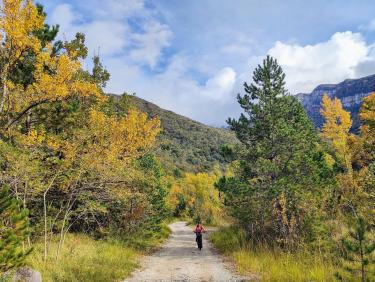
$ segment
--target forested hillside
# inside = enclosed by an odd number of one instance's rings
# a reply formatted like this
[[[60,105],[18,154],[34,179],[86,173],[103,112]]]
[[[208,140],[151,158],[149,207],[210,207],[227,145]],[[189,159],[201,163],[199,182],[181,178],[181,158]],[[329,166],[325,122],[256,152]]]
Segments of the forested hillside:
[[[132,105],[145,112],[152,118],[156,117],[160,119],[161,123],[161,132],[158,136],[156,153],[162,160],[164,166],[175,173],[186,172],[207,172],[213,170],[215,166],[224,168],[225,160],[221,152],[222,145],[235,144],[238,142],[234,133],[227,129],[211,127],[177,114],[171,111],[165,110],[152,103],[132,95],[128,95],[122,99],[127,101],[128,105]],[[116,100],[121,98],[117,96],[113,96]]]

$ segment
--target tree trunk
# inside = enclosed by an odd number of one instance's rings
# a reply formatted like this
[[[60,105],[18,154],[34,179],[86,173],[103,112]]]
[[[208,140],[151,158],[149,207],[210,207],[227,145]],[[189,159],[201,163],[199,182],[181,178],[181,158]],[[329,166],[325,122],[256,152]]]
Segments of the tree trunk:
[[[47,211],[46,196],[48,192],[52,186],[58,174],[57,172],[49,184],[43,195],[43,199],[44,217],[44,260],[46,263],[47,259],[48,252],[47,247],[47,239],[48,235],[47,226]]]
[[[26,202],[27,198],[28,182],[27,180],[25,183],[25,185],[23,199],[23,208],[26,209],[27,207]],[[27,237],[28,246],[30,249],[31,245],[30,234],[28,234]]]
[[[43,196],[44,215],[44,248],[44,259],[45,263],[47,259],[47,226],[47,214],[46,199],[46,195],[48,190],[46,190]]]
[[[56,260],[58,260],[62,246],[63,246],[65,234],[65,225],[68,219],[71,208],[72,207],[71,202],[71,197],[68,202],[66,210],[64,215],[63,222],[60,232],[60,236],[59,243],[56,255]]]
[[[360,251],[361,267],[361,280],[362,282],[366,282],[366,276],[365,269],[364,258],[362,241],[361,239],[359,243],[360,247]]]
[[[8,64],[6,64],[3,69],[1,76],[1,82],[3,87],[3,91],[1,100],[0,105],[0,114],[3,113],[6,99],[8,98],[8,90],[6,82],[7,82],[7,76],[8,68],[9,68]]]
[[[31,115],[32,115],[30,111],[27,113],[27,115],[25,124],[26,132],[27,133],[29,133],[31,125]]]

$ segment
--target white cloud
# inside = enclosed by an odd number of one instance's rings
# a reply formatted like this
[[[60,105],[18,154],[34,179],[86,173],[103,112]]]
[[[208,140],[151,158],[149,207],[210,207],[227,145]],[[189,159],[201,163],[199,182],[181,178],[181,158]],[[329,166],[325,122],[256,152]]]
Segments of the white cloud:
[[[169,46],[173,34],[168,25],[162,24],[155,19],[150,17],[151,13],[145,8],[143,0],[132,0],[128,1],[110,0],[101,4],[96,0],[90,0],[90,6],[96,6],[101,5],[101,9],[93,9],[91,16],[91,20],[85,19],[83,21],[83,16],[74,10],[70,4],[61,4],[56,6],[49,17],[49,22],[60,25],[60,38],[69,40],[72,39],[77,32],[83,32],[86,36],[86,44],[91,52],[100,49],[100,54],[109,57],[127,54],[129,60],[138,65],[147,65],[152,68],[156,67],[162,55],[163,49]],[[144,32],[135,31],[128,23],[127,19],[130,17],[143,15],[138,21]]]
[[[125,17],[137,12],[140,11],[144,10],[144,1],[142,0],[129,0],[125,1],[121,0],[107,0],[103,3],[109,8],[103,10],[108,10],[112,13],[110,14],[120,15],[123,17]],[[104,1],[100,1],[101,4]]]
[[[135,15],[143,17],[149,15],[149,12],[145,8],[144,4],[144,0],[108,0],[104,1],[100,0],[86,0],[84,1],[77,1],[74,4],[75,7],[79,7],[81,11],[83,11],[88,14],[97,19],[104,20],[111,19],[109,20],[125,19],[130,16],[134,16]]]
[[[231,31],[232,35],[227,37],[230,38],[230,41],[222,47],[221,46],[220,50],[224,55],[245,57],[250,56],[253,50],[254,46],[256,46],[257,42],[247,35],[239,31],[236,31],[233,35],[233,31]]]
[[[53,24],[59,24],[61,30],[65,32],[70,31],[70,30],[75,22],[77,22],[80,18],[79,14],[75,13],[73,10],[72,6],[68,4],[60,4],[55,7],[49,17],[49,21]]]
[[[93,21],[80,27],[80,30],[86,34],[86,43],[90,50],[96,50],[100,47],[100,55],[114,55],[122,52],[128,43],[127,34],[129,30],[127,25],[119,21]]]
[[[264,49],[260,51],[257,43],[248,34],[239,32],[223,33],[229,40],[218,40],[215,52],[210,49],[198,53],[180,48],[179,54],[165,56],[164,50],[172,44],[173,32],[169,26],[160,22],[154,12],[144,5],[144,0],[131,0],[127,1],[113,0],[104,1],[90,0],[88,6],[100,6],[102,9],[94,9],[88,18],[82,10],[74,9],[68,4],[57,5],[49,16],[49,22],[60,25],[68,40],[79,30],[86,34],[86,42],[91,52],[99,47],[103,62],[112,75],[107,90],[114,93],[132,92],[165,108],[209,124],[222,125],[228,116],[238,116],[239,108],[235,96],[237,92],[243,93],[242,84],[245,81],[251,82],[251,71],[263,59]],[[368,44],[360,33],[347,32],[336,32],[326,41],[310,45],[301,45],[292,41],[283,42],[277,41],[267,53],[276,57],[286,73],[287,88],[293,93],[309,92],[318,85],[324,83],[336,83],[348,78],[355,78],[373,74],[375,67],[375,45]],[[128,20],[133,17],[137,18],[137,27],[132,26]],[[375,29],[375,19],[366,26],[367,30]],[[160,61],[167,62],[163,69],[159,68]],[[151,67],[151,72],[145,72],[143,66]],[[86,4],[85,11],[89,11]]]
[[[328,41],[310,45],[303,46],[296,44],[288,44],[277,41],[268,53],[276,58],[286,73],[286,78],[287,86],[292,93],[305,92],[311,92],[318,84],[327,83],[337,83],[348,78],[355,78],[373,73],[373,69],[368,67],[369,63],[373,65],[375,57],[373,52],[374,46],[367,44],[360,33],[353,33],[348,31],[346,32],[336,32]]]
[[[111,73],[111,78],[106,91],[113,93],[134,92],[141,97],[153,102],[162,107],[203,122],[214,125],[223,125],[225,120],[233,114],[233,109],[237,110],[234,89],[237,77],[233,67],[225,66],[226,62],[222,62],[221,66],[210,64],[210,57],[205,61],[203,57],[184,53],[183,51],[168,58],[164,70],[158,69],[158,65],[163,56],[163,50],[171,44],[173,34],[169,26],[158,21],[144,6],[143,1],[137,0],[128,2],[111,0],[101,4],[101,9],[95,9],[89,17],[81,11],[68,4],[57,5],[49,16],[49,23],[59,23],[63,34],[68,40],[72,38],[76,32],[84,32],[86,36],[86,43],[91,53],[100,47],[100,53],[104,64]],[[198,67],[200,63],[208,67],[204,75],[208,79],[199,82],[189,72],[201,71]],[[137,19],[137,29],[128,24],[127,18],[136,15]],[[158,71],[153,73],[144,71],[144,65]],[[244,38],[233,43],[237,44],[244,43],[248,46],[248,40]],[[95,6],[98,0],[90,0],[90,5]],[[229,45],[226,51],[230,52],[234,48]],[[138,20],[139,15],[143,15],[142,19]]]
[[[144,28],[145,29],[144,33],[134,33],[131,35],[131,39],[134,43],[135,47],[130,53],[129,55],[132,60],[141,64],[146,64],[153,68],[155,67],[158,61],[161,56],[162,50],[170,45],[170,40],[172,36],[172,32],[167,25],[161,24],[158,22],[153,21],[146,24]]]
[[[178,54],[173,56],[165,71],[153,76],[147,75],[135,67],[122,63],[126,59],[108,61],[111,70],[113,74],[110,86],[108,88],[109,92],[117,93],[121,93],[125,90],[131,93],[134,92],[141,97],[158,105],[163,108],[171,110],[180,114],[208,124],[220,126],[225,124],[225,120],[230,116],[238,117],[238,106],[235,97],[234,91],[236,74],[233,69],[226,67],[222,69],[207,80],[204,84],[200,84],[188,74],[191,64],[190,57],[182,54]]]
[[[97,50],[100,48],[100,53],[103,55],[114,55],[122,51],[125,47],[127,43],[127,36],[128,28],[127,24],[117,20],[95,20],[84,23],[82,15],[74,11],[73,7],[68,4],[60,4],[54,8],[48,21],[53,24],[59,24],[61,32],[59,36],[66,41],[72,39],[77,32],[83,32],[86,36],[86,44],[90,51]]]
[[[220,71],[213,77],[207,80],[206,84],[206,88],[203,94],[215,100],[220,100],[222,101],[229,97],[228,93],[230,93],[233,89],[233,87],[236,81],[236,73],[233,69],[229,67],[225,67]]]

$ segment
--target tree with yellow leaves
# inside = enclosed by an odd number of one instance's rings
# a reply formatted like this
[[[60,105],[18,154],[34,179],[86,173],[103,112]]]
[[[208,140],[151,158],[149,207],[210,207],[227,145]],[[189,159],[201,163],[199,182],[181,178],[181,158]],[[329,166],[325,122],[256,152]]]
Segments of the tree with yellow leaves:
[[[0,32],[4,37],[3,39],[5,43],[0,47],[0,57],[2,64],[0,75],[0,80],[2,92],[0,99],[0,115],[3,131],[9,129],[26,115],[34,108],[45,103],[50,103],[63,100],[74,95],[83,97],[88,96],[94,96],[98,98],[104,98],[99,92],[96,84],[82,80],[78,74],[81,70],[81,65],[79,59],[82,54],[74,48],[75,44],[67,43],[63,44],[63,48],[59,54],[56,54],[52,44],[42,47],[41,41],[38,37],[36,31],[40,30],[44,24],[45,15],[39,12],[37,8],[31,1],[13,0],[5,0],[1,9],[0,26]],[[14,67],[18,67],[19,63],[26,59],[31,51],[35,59],[32,84],[24,85],[18,82],[12,81],[11,76]]]
[[[352,170],[351,162],[352,156],[350,148],[350,139],[354,137],[349,132],[352,125],[352,121],[350,117],[350,113],[344,110],[341,103],[339,99],[335,98],[331,100],[327,95],[323,95],[322,104],[321,115],[325,118],[325,122],[322,129],[322,136],[326,139],[330,140],[333,146],[336,150],[339,156],[344,163],[347,170],[350,174]]]
[[[107,115],[97,109],[91,109],[87,120],[68,137],[64,135],[49,133],[42,128],[38,130],[34,129],[30,130],[27,135],[17,136],[16,140],[26,148],[42,152],[47,150],[47,155],[57,156],[50,161],[54,171],[51,170],[49,179],[45,184],[46,189],[43,194],[45,251],[45,260],[48,255],[48,231],[54,228],[55,223],[51,222],[48,226],[48,212],[47,208],[48,194],[55,193],[64,194],[59,212],[62,216],[62,222],[60,222],[60,238],[59,251],[63,243],[65,235],[71,227],[69,223],[73,213],[72,208],[80,199],[82,207],[88,204],[92,205],[94,201],[91,197],[100,202],[109,201],[113,196],[118,201],[129,197],[128,183],[137,176],[133,162],[146,153],[153,145],[160,130],[160,122],[158,118],[148,119],[146,114],[131,108],[125,116],[119,117],[112,115]],[[81,201],[89,191],[91,200]],[[90,209],[92,214],[96,208],[92,207],[83,209],[84,214]],[[104,212],[103,206],[98,205],[100,212]],[[46,163],[47,169],[50,164]]]
[[[364,98],[364,100],[361,108],[360,115],[361,120],[365,122],[365,125],[369,126],[372,130],[373,129],[375,128],[375,92]]]
[[[218,224],[222,219],[222,204],[219,196],[219,192],[214,185],[219,177],[219,173],[199,173],[197,174],[187,173],[184,178],[177,181],[172,185],[168,199],[170,205],[176,216],[187,216],[192,219],[210,224]]]
[[[130,109],[128,113],[125,117],[107,116],[102,112],[95,110],[91,110],[90,115],[90,119],[88,131],[88,139],[85,145],[89,160],[91,166],[96,160],[100,160],[101,165],[119,162],[126,165],[142,155],[144,151],[154,144],[156,137],[160,130],[160,123],[159,119],[148,120],[147,115],[135,109]]]
[[[42,15],[39,14],[37,8],[31,1],[11,0],[4,0],[0,12],[0,39],[5,43],[0,47],[1,61],[2,64],[1,69],[0,76],[2,88],[2,96],[0,102],[0,113],[3,113],[8,102],[9,92],[9,75],[12,68],[16,66],[17,61],[22,60],[26,52],[30,51],[39,52],[41,48],[40,42],[33,32],[42,28],[44,19]]]
[[[163,182],[157,168],[156,160],[149,161],[151,168],[144,168],[137,163],[151,149],[160,130],[160,122],[157,118],[151,119],[144,113],[128,107],[126,111],[120,115],[109,107],[107,97],[101,88],[109,78],[109,73],[103,68],[98,57],[94,56],[94,68],[92,73],[83,70],[80,61],[87,56],[88,50],[84,44],[85,36],[79,32],[73,40],[52,43],[58,29],[51,30],[44,22],[46,16],[42,8],[26,0],[6,0],[1,7],[0,22],[0,33],[4,43],[0,47],[0,159],[2,180],[9,185],[13,194],[23,200],[24,207],[28,206],[32,212],[37,235],[44,235],[44,260],[50,258],[48,245],[53,234],[59,232],[60,238],[59,250],[63,244],[65,236],[72,226],[78,231],[106,233],[113,224],[121,221],[125,225],[124,219],[136,218],[139,222],[146,219],[158,207],[157,199],[164,197]],[[52,32],[46,41],[43,32]],[[144,176],[146,170],[150,174],[148,179]]]
[[[375,136],[375,92],[364,98],[364,99],[360,112],[359,116],[363,123],[363,124],[360,128],[360,132],[363,140],[367,145],[363,146],[368,149],[367,152],[367,156],[373,155],[371,156],[373,160],[374,156]]]
[[[339,234],[342,238],[342,248],[346,250],[343,263],[345,270],[349,270],[351,277],[357,277],[359,268],[361,275],[361,281],[366,281],[366,277],[368,261],[373,251],[373,241],[370,234],[370,248],[364,247],[367,236],[372,232],[371,227],[373,224],[373,215],[374,207],[373,203],[375,187],[375,167],[373,162],[374,158],[374,133],[375,107],[375,93],[365,98],[360,113],[360,118],[364,123],[360,128],[360,134],[356,136],[349,133],[352,123],[350,117],[350,113],[344,110],[340,100],[335,97],[332,101],[326,96],[323,97],[321,112],[326,121],[322,129],[322,133],[323,137],[331,141],[337,155],[344,163],[347,172],[339,173],[336,177],[340,195],[338,204],[340,208],[342,219],[350,229],[354,229],[348,234]],[[336,274],[342,279],[345,275],[344,272]],[[354,237],[358,242],[353,242]],[[367,248],[369,252],[366,254]]]

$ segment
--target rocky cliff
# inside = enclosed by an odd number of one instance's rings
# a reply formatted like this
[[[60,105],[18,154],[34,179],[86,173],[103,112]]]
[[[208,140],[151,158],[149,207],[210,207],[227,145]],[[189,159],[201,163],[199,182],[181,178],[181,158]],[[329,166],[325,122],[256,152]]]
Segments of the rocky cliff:
[[[353,121],[353,131],[357,130],[360,124],[358,116],[359,111],[363,98],[375,91],[375,75],[368,76],[358,79],[349,79],[337,84],[323,84],[318,86],[310,93],[303,93],[297,94],[297,98],[301,101],[307,113],[317,127],[321,127],[324,121],[320,114],[320,110],[322,97],[326,94],[331,98],[337,97],[341,100],[344,108],[349,112],[350,110]]]

